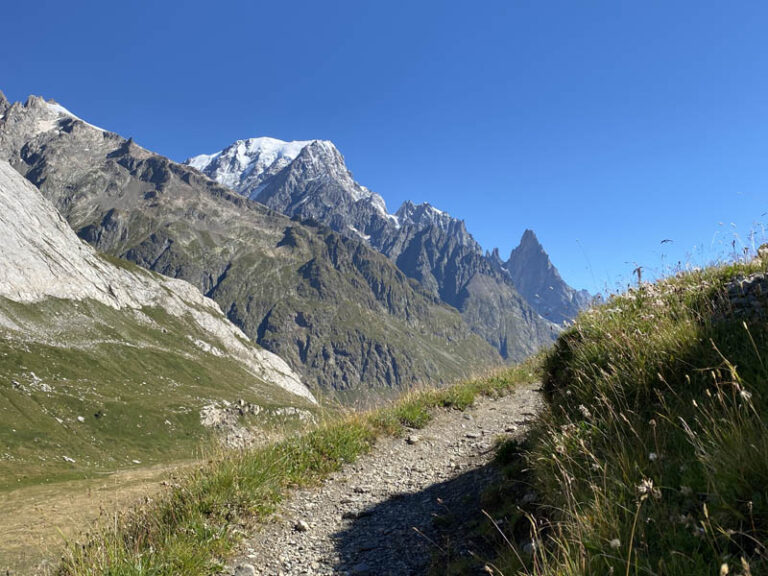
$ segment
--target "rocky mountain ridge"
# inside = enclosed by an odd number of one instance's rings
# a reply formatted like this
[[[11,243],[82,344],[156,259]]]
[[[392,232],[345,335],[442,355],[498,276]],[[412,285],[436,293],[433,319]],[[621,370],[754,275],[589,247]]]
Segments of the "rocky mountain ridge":
[[[252,339],[285,359],[309,384],[329,390],[358,391],[407,386],[419,381],[446,382],[501,361],[499,355],[466,327],[458,313],[410,282],[389,260],[354,238],[340,236],[325,226],[297,222],[233,193],[193,169],[153,153],[120,136],[89,125],[52,102],[36,97],[11,105],[0,96],[0,157],[7,160],[50,199],[77,234],[101,251],[133,261],[142,267],[191,282],[220,305],[228,317]]]
[[[322,222],[342,234],[362,239],[389,258],[408,276],[418,281],[432,294],[462,312],[462,316],[473,331],[481,335],[506,358],[520,359],[554,337],[563,323],[573,318],[588,302],[588,297],[581,297],[562,280],[546,254],[541,259],[536,251],[520,250],[513,252],[509,265],[485,255],[462,221],[426,203],[417,205],[407,200],[393,215],[387,212],[383,198],[357,183],[348,169],[340,152],[328,141],[282,143],[300,148],[294,159],[286,163],[275,173],[259,172],[259,187],[251,187],[245,177],[233,178],[239,182],[233,189],[291,217]],[[225,153],[194,157],[189,163],[226,186],[227,180],[221,177],[216,159]],[[261,154],[252,149],[250,155],[257,160]]]

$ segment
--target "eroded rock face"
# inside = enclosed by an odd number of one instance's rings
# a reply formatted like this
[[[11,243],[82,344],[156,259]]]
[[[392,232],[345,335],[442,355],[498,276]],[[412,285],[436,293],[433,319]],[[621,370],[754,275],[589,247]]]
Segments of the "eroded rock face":
[[[277,356],[250,343],[244,333],[225,317],[216,303],[205,297],[187,282],[164,277],[136,268],[120,268],[106,260],[78,238],[64,220],[36,188],[4,161],[0,161],[0,261],[3,273],[0,277],[0,296],[14,302],[29,303],[52,298],[76,302],[90,299],[118,310],[140,311],[145,308],[158,308],[173,316],[192,317],[200,332],[186,336],[207,353],[235,357],[261,379],[314,402],[314,397],[289,366]],[[24,327],[16,325],[15,332],[23,331]],[[201,339],[200,335],[207,336],[210,342]]]
[[[187,166],[176,164],[117,135],[85,123],[54,103],[32,96],[25,105],[14,103],[0,120],[0,158],[6,159],[53,203],[77,234],[102,252],[128,259],[150,270],[188,281],[218,303],[225,314],[251,338],[287,361],[311,385],[328,389],[363,390],[378,387],[403,387],[418,381],[442,382],[465,376],[482,367],[501,361],[498,353],[468,329],[459,314],[411,283],[388,259],[359,240],[343,237],[324,226],[302,224],[239,196]]]

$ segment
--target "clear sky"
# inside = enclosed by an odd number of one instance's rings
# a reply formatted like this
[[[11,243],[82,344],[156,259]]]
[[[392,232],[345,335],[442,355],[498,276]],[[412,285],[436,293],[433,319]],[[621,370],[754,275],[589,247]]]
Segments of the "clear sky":
[[[768,208],[768,3],[762,1],[545,1],[386,1],[198,2],[69,2],[40,0],[3,4],[0,87],[12,101],[32,93],[52,97],[88,121],[134,139],[146,147],[177,160],[220,149],[236,139],[266,135],[284,139],[333,139],[358,181],[382,195],[393,212],[405,199],[429,202],[463,220],[484,248],[499,247],[503,256],[516,245],[525,228],[533,228],[568,283],[596,291],[626,284],[635,265],[644,265],[649,276],[679,262],[700,264],[748,244],[751,231],[763,240]]]

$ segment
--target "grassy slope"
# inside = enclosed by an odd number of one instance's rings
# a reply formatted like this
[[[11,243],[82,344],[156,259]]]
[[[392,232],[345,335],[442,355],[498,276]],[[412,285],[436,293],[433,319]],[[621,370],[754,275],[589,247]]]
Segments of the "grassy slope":
[[[545,381],[552,410],[542,419],[522,458],[518,447],[508,445],[499,459],[509,467],[507,481],[488,494],[488,510],[504,527],[499,531],[487,521],[480,532],[495,542],[496,557],[487,567],[493,574],[653,574],[676,575],[717,574],[759,574],[768,570],[765,544],[768,537],[768,431],[766,423],[768,396],[768,322],[735,315],[723,295],[723,286],[736,276],[766,271],[766,263],[754,262],[688,273],[631,291],[580,317],[575,325],[562,335],[544,363]],[[521,495],[536,493],[539,502],[518,509]],[[455,563],[453,573],[460,573],[467,565]]]
[[[14,488],[28,484],[86,477],[135,466],[134,459],[145,465],[195,457],[202,440],[211,434],[200,423],[199,408],[213,400],[244,400],[265,405],[295,405],[300,400],[246,372],[238,362],[201,351],[186,336],[199,333],[192,321],[147,308],[140,316],[95,303],[50,300],[30,306],[0,299],[0,316],[17,319],[35,338],[0,328],[0,440],[0,489]]]
[[[249,452],[223,454],[195,471],[152,503],[123,516],[117,524],[103,525],[89,546],[70,546],[60,570],[65,575],[107,574],[114,575],[199,575],[211,573],[237,542],[241,527],[268,514],[291,486],[311,484],[370,449],[376,438],[384,434],[395,435],[402,433],[405,427],[422,427],[430,421],[432,408],[442,406],[462,409],[470,405],[477,394],[494,395],[509,391],[515,384],[531,377],[527,369],[513,368],[491,376],[444,389],[408,394],[392,407],[330,419],[314,431]]]

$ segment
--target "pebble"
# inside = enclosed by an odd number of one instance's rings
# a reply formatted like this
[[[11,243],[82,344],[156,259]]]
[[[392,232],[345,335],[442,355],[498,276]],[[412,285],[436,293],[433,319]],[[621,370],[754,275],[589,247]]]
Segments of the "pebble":
[[[418,443],[421,439],[422,438],[418,435],[414,434],[407,436],[406,442],[410,445],[412,445]]]
[[[350,571],[350,575],[361,576],[367,575],[373,573],[370,566],[364,562],[362,562],[352,567]]]
[[[308,523],[302,520],[300,520],[295,523],[294,528],[296,531],[301,532],[305,532],[309,531],[310,528]]]
[[[239,564],[235,569],[234,576],[256,576],[256,571],[254,566],[250,564]]]

